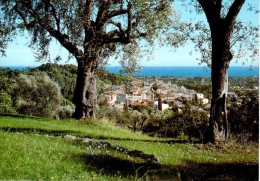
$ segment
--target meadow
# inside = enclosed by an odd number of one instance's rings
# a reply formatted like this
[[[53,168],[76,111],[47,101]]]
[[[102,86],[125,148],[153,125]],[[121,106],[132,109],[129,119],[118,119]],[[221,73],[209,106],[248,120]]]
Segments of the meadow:
[[[165,139],[152,137],[120,127],[109,121],[104,119],[101,120],[89,119],[77,121],[71,119],[59,120],[31,117],[27,117],[8,115],[0,115],[0,180],[173,180],[258,180],[258,143],[252,143],[242,144],[231,141],[227,143],[211,144],[204,144],[188,142],[187,140]]]

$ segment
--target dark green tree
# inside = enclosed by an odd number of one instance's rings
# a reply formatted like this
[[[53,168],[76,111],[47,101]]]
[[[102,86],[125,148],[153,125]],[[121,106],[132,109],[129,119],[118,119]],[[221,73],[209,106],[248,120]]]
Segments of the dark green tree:
[[[7,46],[7,42],[11,40],[21,31],[27,31],[31,37],[30,47],[34,48],[37,52],[37,59],[41,60],[49,57],[49,46],[52,40],[57,40],[57,42],[69,52],[69,56],[75,58],[78,64],[77,77],[73,101],[76,107],[74,118],[93,117],[96,104],[96,77],[95,72],[98,66],[103,63],[110,55],[124,51],[122,63],[129,62],[131,68],[135,69],[134,65],[139,55],[141,46],[152,45],[157,40],[164,42],[160,38],[165,37],[167,31],[175,28],[176,22],[172,20],[171,16],[173,13],[170,0],[161,1],[127,0],[106,0],[102,1],[98,0],[76,0],[72,1],[54,0],[2,0],[0,4],[1,9],[0,14],[0,50],[3,54]],[[174,39],[169,36],[172,44],[176,46],[183,37],[179,37]],[[57,56],[55,61],[61,60],[61,56]]]

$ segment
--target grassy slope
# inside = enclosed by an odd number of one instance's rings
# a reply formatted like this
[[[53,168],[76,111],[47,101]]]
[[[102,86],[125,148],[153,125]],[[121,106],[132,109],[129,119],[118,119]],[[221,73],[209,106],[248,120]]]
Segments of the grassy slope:
[[[137,150],[142,151],[147,154],[154,154],[158,159],[162,169],[171,171],[180,169],[181,175],[186,175],[184,179],[188,179],[187,175],[201,179],[203,174],[207,177],[208,172],[212,172],[211,176],[223,179],[223,175],[229,175],[229,179],[247,179],[247,175],[243,172],[250,172],[250,178],[257,179],[258,153],[258,145],[240,145],[236,144],[214,145],[208,145],[181,143],[168,143],[169,140],[152,138],[147,136],[117,127],[105,120],[93,120],[77,122],[73,120],[53,120],[33,118],[19,118],[3,116],[0,119],[0,179],[19,179],[72,180],[119,180],[130,179],[126,173],[130,174],[132,180],[135,178],[135,173],[139,168],[144,167],[145,163],[142,159],[111,149],[103,148],[99,146],[83,144],[75,140],[47,137],[43,135],[67,135],[67,134],[91,138],[105,142],[132,150]],[[239,173],[233,173],[234,168]],[[18,134],[14,132],[25,133],[27,134]],[[216,171],[214,172],[209,167]]]

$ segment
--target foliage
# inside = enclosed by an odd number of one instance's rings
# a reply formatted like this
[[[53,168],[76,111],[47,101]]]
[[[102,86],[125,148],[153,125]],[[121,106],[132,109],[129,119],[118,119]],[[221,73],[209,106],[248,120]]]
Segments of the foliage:
[[[30,1],[26,2],[18,1],[3,1],[1,4],[2,8],[1,10],[3,15],[2,24],[6,26],[9,31],[3,31],[2,34],[8,36],[12,31],[16,32],[20,30],[24,31],[28,30],[32,37],[30,46],[35,49],[39,59],[45,58],[49,58],[49,46],[52,38],[56,38],[72,55],[76,56],[78,52],[86,48],[83,42],[90,43],[91,38],[91,33],[96,33],[96,27],[101,33],[99,39],[108,43],[118,43],[123,48],[123,44],[127,44],[127,42],[133,42],[136,47],[137,43],[135,41],[138,39],[146,40],[150,44],[167,31],[178,25],[178,19],[177,15],[173,10],[170,1],[158,1],[160,2],[138,0],[128,1],[109,1],[105,2],[97,1],[93,1],[85,2],[81,0],[69,3],[61,1],[49,2],[44,2]],[[114,45],[105,46],[100,58],[106,58],[109,53],[112,53],[116,50]],[[169,31],[168,39],[171,39],[172,44],[177,45],[182,40],[181,36],[173,36],[173,32]],[[74,45],[83,46],[77,52],[73,52],[69,47]],[[136,55],[137,51],[130,51],[131,56]],[[7,36],[11,38],[2,40],[6,42],[14,37]],[[176,16],[175,22],[171,16]],[[60,59],[60,56],[57,56],[56,61]],[[85,24],[87,20],[90,24]],[[125,50],[130,49],[128,46]],[[3,46],[3,51],[6,46]],[[15,33],[11,35],[17,35]]]
[[[63,65],[53,64],[48,63],[46,64],[42,64],[41,66],[28,70],[28,74],[34,75],[36,71],[37,72],[41,72],[45,73],[55,82],[59,85],[61,90],[61,94],[67,99],[71,101],[73,96],[73,94],[75,87],[76,82],[77,68],[75,65],[67,64]]]
[[[68,106],[62,106],[57,110],[55,114],[57,119],[62,119],[71,118],[74,112],[74,106],[66,105]]]
[[[10,94],[5,93],[7,92],[0,91],[0,113],[14,113],[16,112],[12,106],[12,100]]]
[[[47,63],[48,64],[42,64],[41,66],[28,70],[28,74],[32,74],[36,72],[43,72],[47,74],[52,80],[59,84],[63,97],[71,101],[72,101],[72,99],[76,83],[77,70],[77,66],[69,64],[65,64],[63,65]],[[97,88],[99,93],[101,93],[105,90],[108,89],[106,87],[107,83],[111,88],[111,85],[120,85],[124,84],[128,81],[129,78],[120,75],[107,72],[104,68],[100,68],[95,72],[97,73],[98,81]]]
[[[230,127],[232,136],[242,142],[246,142],[249,140],[258,140],[259,138],[259,110],[259,100],[258,91],[247,91],[244,95],[241,102],[240,103],[236,97],[232,97],[230,101],[229,112]]]
[[[78,119],[85,117],[94,117],[95,114],[94,109],[96,106],[96,81],[95,72],[98,66],[106,62],[109,57],[116,54],[123,56],[120,60],[127,72],[133,72],[137,67],[140,54],[149,52],[141,51],[142,47],[146,48],[156,43],[158,39],[161,44],[166,41],[176,46],[184,39],[179,35],[176,39],[175,29],[178,24],[177,17],[175,22],[171,16],[175,14],[170,1],[159,1],[127,0],[115,1],[109,0],[105,1],[93,0],[87,1],[81,0],[66,2],[60,0],[54,1],[29,1],[13,0],[9,1],[1,1],[1,14],[0,21],[12,30],[0,32],[5,36],[10,36],[11,39],[3,39],[1,45],[1,50],[6,48],[5,44],[13,39],[18,32],[28,32],[31,39],[29,46],[35,50],[36,59],[41,61],[46,59],[50,61],[50,53],[49,49],[52,41],[55,40],[64,48],[69,52],[69,59],[74,57],[78,64],[77,78],[73,100],[76,109],[73,116]],[[58,55],[54,61],[59,61],[62,57]]]
[[[184,82],[186,83],[182,83],[182,84],[185,88],[194,90],[200,93],[202,93],[206,96],[204,97],[210,98],[211,96],[212,91],[212,87],[211,84],[207,83],[198,83]]]
[[[191,42],[194,44],[194,50],[190,53],[199,52],[200,56],[196,58],[200,63],[200,64],[204,63],[210,67],[212,63],[211,61],[212,51],[212,40],[210,26],[205,23],[207,21],[201,21],[204,17],[204,11],[199,3],[201,0],[193,0],[188,2],[185,0],[181,0],[183,8],[184,8],[186,13],[196,14],[202,19],[195,19],[193,15],[192,18],[186,22],[185,36],[189,37]],[[257,24],[252,23],[252,19],[248,20],[241,19],[237,19],[234,26],[231,36],[231,46],[230,46],[234,61],[243,63],[243,64],[252,62],[257,60],[259,55],[258,45],[259,33],[258,35],[259,28]],[[225,0],[221,2],[220,18],[225,19],[229,11],[231,6],[234,1]],[[256,17],[259,12],[257,8],[252,6],[252,3],[245,4],[243,8],[246,9],[247,7],[247,12],[248,16],[252,17]]]
[[[178,110],[174,111],[171,111],[171,112],[167,117],[158,119],[152,119],[148,121],[143,129],[143,132],[149,134],[149,135],[172,138],[177,138],[177,137],[182,135],[183,134],[189,137],[190,141],[193,138],[201,140],[203,139],[203,133],[205,132],[209,119],[208,115],[204,112],[196,110],[193,110],[189,108],[185,108],[183,111],[179,112]]]
[[[151,136],[157,137],[172,138],[176,138],[182,135],[188,136],[190,140],[196,139],[197,140],[203,140],[203,134],[208,126],[209,118],[206,112],[200,111],[187,106],[187,107],[182,110],[177,109],[169,110],[164,111],[164,112],[144,106],[140,105],[141,106],[134,106],[132,111],[125,112],[118,110],[114,108],[104,107],[99,108],[97,114],[99,119],[104,118],[108,119],[123,127],[126,127],[134,131],[140,131]]]
[[[118,74],[110,73],[103,68],[102,67],[98,69],[97,72],[96,72],[99,79],[100,80],[107,84],[114,85],[122,85],[126,84],[129,80],[130,79],[126,76],[122,76]]]
[[[51,117],[54,115],[60,104],[61,96],[60,89],[57,83],[53,82],[48,76],[43,74],[43,75],[38,74],[38,75],[33,76],[25,75],[20,75],[18,78],[19,85],[17,94],[18,94],[20,98],[17,104],[18,104],[17,112],[21,114],[25,114],[29,115],[47,117]]]
[[[2,113],[14,113],[16,112],[15,109],[17,99],[17,95],[16,92],[18,84],[16,78],[19,74],[17,71],[14,71],[6,69],[0,69],[0,95],[1,103],[0,107]]]
[[[63,99],[60,95],[60,104],[57,108],[57,112],[54,116],[61,119],[70,117],[73,113],[74,106],[71,102],[75,86],[75,79],[77,71],[77,67],[74,65],[65,65],[51,64],[47,64],[42,64],[41,66],[21,71],[16,70],[4,69],[0,68],[0,85],[1,97],[3,100],[2,109],[3,113],[7,113],[6,111],[12,113],[16,112],[17,108],[20,114],[31,114],[29,110],[30,109],[34,109],[34,106],[24,105],[21,107],[25,100],[32,100],[35,95],[31,92],[37,92],[38,90],[36,83],[33,83],[35,78],[37,83],[39,77],[46,77],[45,74],[49,77],[45,80],[57,83],[60,88]],[[112,74],[108,72],[103,69],[98,69],[98,78],[100,79],[98,82],[98,89],[100,94],[109,87],[110,89],[112,82],[116,85],[123,84],[129,80],[129,78],[116,74]],[[21,82],[21,77],[27,78],[30,83],[26,83],[24,83],[23,79]],[[38,92],[38,97],[45,95]],[[3,104],[5,99],[9,104]],[[44,81],[41,85],[49,84]],[[21,109],[28,109],[27,111],[21,111]],[[52,115],[54,115],[55,110],[52,110]],[[19,89],[24,86],[24,90]],[[30,84],[29,86],[25,86],[28,84]],[[41,83],[38,83],[39,86]],[[44,116],[43,114],[40,116]]]

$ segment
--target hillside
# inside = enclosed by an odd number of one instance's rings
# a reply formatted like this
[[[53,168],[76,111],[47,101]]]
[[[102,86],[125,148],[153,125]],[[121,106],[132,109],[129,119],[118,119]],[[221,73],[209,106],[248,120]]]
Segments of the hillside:
[[[74,89],[76,84],[77,70],[77,66],[70,64],[61,65],[57,64],[53,64],[47,63],[35,68],[29,69],[28,73],[42,72],[46,73],[51,79],[58,83],[61,89],[61,92],[64,97],[69,100],[72,100],[73,94]],[[112,85],[120,85],[125,83],[128,79],[129,78],[120,75],[107,72],[104,68],[100,68],[97,70],[98,84],[98,91],[101,92],[108,86],[106,86],[107,84],[110,88],[111,86]]]
[[[0,180],[36,180],[40,179],[47,180],[137,180],[137,178],[143,178],[147,180],[165,180],[169,179],[182,180],[203,180],[208,179],[221,180],[258,180],[258,147],[255,143],[243,145],[232,143],[220,145],[211,145],[193,144],[179,140],[161,139],[153,138],[118,127],[106,120],[86,120],[82,121],[66,120],[55,120],[39,118],[1,115],[0,120],[0,163]]]

